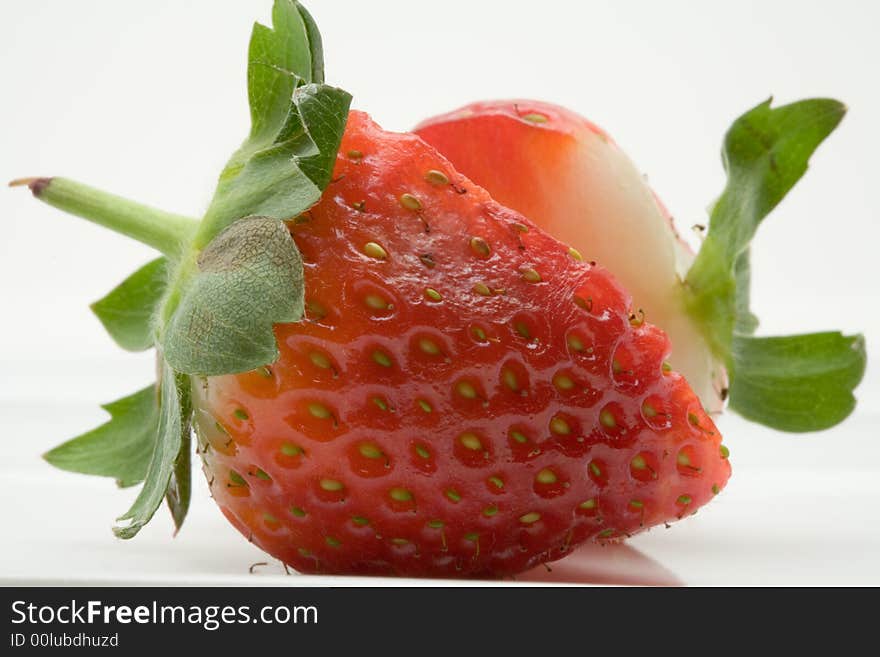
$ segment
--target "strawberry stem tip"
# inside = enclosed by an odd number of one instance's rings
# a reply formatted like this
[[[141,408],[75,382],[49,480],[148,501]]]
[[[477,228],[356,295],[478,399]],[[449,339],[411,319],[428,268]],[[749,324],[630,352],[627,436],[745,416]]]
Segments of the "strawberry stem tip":
[[[177,257],[190,241],[198,224],[194,219],[152,208],[65,178],[57,177],[37,177],[12,180],[9,187],[28,186],[36,199],[132,238],[156,249],[167,256]]]
[[[33,177],[29,178],[21,178],[12,180],[8,184],[9,187],[28,186],[34,196],[38,197],[44,188],[51,182],[52,178],[40,177]]]

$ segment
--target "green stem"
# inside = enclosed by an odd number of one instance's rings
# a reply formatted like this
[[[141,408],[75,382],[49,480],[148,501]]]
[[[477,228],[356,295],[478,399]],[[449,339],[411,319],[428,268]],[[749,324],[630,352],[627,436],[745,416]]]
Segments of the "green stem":
[[[66,178],[54,177],[18,180],[11,182],[11,186],[27,185],[36,198],[51,205],[132,238],[154,248],[169,257],[178,258],[191,240],[198,226],[198,222],[191,218],[162,211],[96,189]]]

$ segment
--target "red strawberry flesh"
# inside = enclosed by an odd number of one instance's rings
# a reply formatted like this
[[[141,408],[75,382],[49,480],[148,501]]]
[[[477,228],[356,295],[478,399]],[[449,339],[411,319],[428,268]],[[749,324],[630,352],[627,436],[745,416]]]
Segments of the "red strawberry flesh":
[[[262,549],[303,572],[462,576],[511,574],[560,557],[586,539],[613,540],[692,513],[722,488],[730,474],[718,431],[683,378],[662,365],[670,346],[662,331],[631,316],[630,298],[605,269],[583,262],[517,212],[499,205],[417,136],[384,132],[362,113],[352,111],[332,181],[318,206],[289,224],[305,260],[307,320],[275,327],[281,358],[265,370],[196,382],[197,422],[206,474],[216,501],[232,523]]]

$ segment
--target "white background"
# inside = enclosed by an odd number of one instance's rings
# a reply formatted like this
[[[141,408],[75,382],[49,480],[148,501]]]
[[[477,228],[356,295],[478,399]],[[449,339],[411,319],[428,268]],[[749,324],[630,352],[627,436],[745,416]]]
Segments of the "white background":
[[[557,579],[603,579],[584,572],[624,572],[607,580],[641,581],[631,574],[649,562],[687,583],[880,583],[878,513],[880,498],[880,411],[876,351],[880,342],[877,187],[880,176],[880,87],[876,84],[878,4],[862,0],[697,2],[450,0],[444,2],[311,0],[308,4],[324,35],[328,81],[345,87],[386,128],[404,130],[426,117],[484,97],[534,97],[570,106],[606,128],[638,164],[683,228],[705,220],[705,210],[725,181],[718,155],[722,135],[733,118],[772,94],[780,103],[817,95],[838,97],[851,107],[847,119],[816,155],[804,180],[760,229],[753,251],[753,306],[767,334],[842,328],[866,333],[871,358],[857,415],[837,430],[805,437],[785,436],[725,417],[720,424],[733,453],[734,479],[722,498],[676,530],[651,533],[632,542],[646,557],[619,568],[635,551],[588,553],[590,568],[565,571]],[[0,280],[3,302],[0,326],[0,407],[4,420],[0,488],[7,525],[16,529],[0,546],[0,579],[157,579],[246,577],[247,565],[261,556],[227,529],[199,487],[191,526],[172,544],[164,517],[135,542],[114,542],[106,528],[130,497],[114,491],[110,482],[53,472],[36,457],[49,446],[104,420],[97,405],[137,389],[152,376],[150,356],[123,354],[108,339],[86,306],[154,255],[147,248],[41,205],[22,190],[0,189]],[[270,2],[88,0],[80,2],[31,0],[0,5],[0,181],[31,175],[66,175],[142,201],[196,217],[208,202],[218,170],[246,133],[245,56],[251,23],[268,19]],[[197,558],[210,543],[204,532],[219,536],[210,560]]]

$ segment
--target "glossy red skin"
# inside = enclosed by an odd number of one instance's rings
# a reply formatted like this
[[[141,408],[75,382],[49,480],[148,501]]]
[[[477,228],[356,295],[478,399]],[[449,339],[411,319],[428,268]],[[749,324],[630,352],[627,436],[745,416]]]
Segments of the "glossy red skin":
[[[418,137],[383,132],[362,113],[352,112],[333,176],[321,202],[290,228],[306,262],[307,321],[275,327],[281,356],[267,371],[212,378],[195,385],[198,428],[205,470],[215,499],[231,522],[256,545],[302,572],[461,576],[512,574],[561,556],[586,539],[613,540],[693,512],[725,485],[730,465],[719,453],[720,435],[683,378],[660,367],[669,343],[659,328],[629,322],[629,297],[602,268],[582,262],[516,212],[500,206]],[[379,243],[388,255],[383,261],[363,253],[365,242]],[[363,299],[375,293],[391,304],[387,309],[371,308]],[[434,184],[425,178],[428,171],[443,171],[450,184]],[[380,458],[363,457],[358,448],[364,442],[380,449]],[[423,352],[418,339],[428,338],[441,349],[436,355]],[[460,438],[467,431],[478,437],[479,449],[469,449]],[[420,211],[400,204],[403,193],[419,198]],[[523,268],[532,268],[544,276],[539,283],[525,281]],[[464,380],[474,386],[475,398],[462,396],[457,385]],[[598,422],[603,409],[616,417],[613,429]],[[567,390],[552,383],[566,373],[576,385]],[[552,469],[557,482],[538,482],[536,475]],[[477,282],[497,291],[488,297],[473,291]],[[315,417],[308,404],[321,404],[330,416]],[[471,238],[482,238],[491,250],[486,258]],[[424,296],[428,286],[443,295],[439,303]],[[526,445],[511,439],[511,428],[528,436]],[[373,360],[377,348],[389,358],[389,367]],[[684,449],[692,464],[684,469],[676,460]],[[648,467],[634,470],[630,463],[640,454]],[[657,412],[648,418],[642,410],[647,399]],[[322,487],[329,479],[344,486],[337,491]],[[507,383],[506,370],[515,373],[516,391]],[[488,339],[478,339],[470,329],[480,326]],[[582,340],[584,350],[573,349],[572,335]],[[430,403],[431,413],[420,409],[419,399]],[[564,418],[570,433],[560,433]]]

